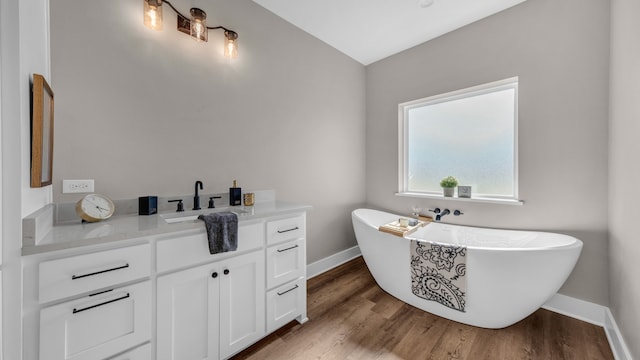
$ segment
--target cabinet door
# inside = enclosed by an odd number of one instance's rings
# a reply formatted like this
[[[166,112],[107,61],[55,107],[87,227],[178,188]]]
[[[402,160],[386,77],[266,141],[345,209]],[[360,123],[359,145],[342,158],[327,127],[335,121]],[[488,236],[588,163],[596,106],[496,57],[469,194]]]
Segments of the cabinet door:
[[[186,360],[218,359],[218,341],[219,283],[222,276],[217,263],[213,263],[167,275],[158,278],[157,289],[157,359]]]
[[[221,263],[222,274],[220,284],[220,348],[221,358],[227,358],[263,337],[265,333],[265,300],[264,251],[258,251],[226,260]]]

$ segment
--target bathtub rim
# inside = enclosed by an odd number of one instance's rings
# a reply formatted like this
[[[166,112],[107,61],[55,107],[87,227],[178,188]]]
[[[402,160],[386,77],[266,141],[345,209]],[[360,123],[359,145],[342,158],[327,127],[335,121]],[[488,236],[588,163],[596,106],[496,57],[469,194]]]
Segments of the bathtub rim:
[[[571,239],[574,241],[567,244],[548,246],[524,247],[491,247],[472,245],[458,244],[428,240],[413,237],[414,233],[402,237],[382,232],[381,233],[397,238],[408,240],[416,240],[441,245],[456,246],[460,246],[477,251],[494,251],[507,252],[511,251],[524,252],[534,251],[557,250],[569,250],[577,247],[582,248],[584,243],[579,239],[573,236],[556,232],[544,231],[496,228],[454,224],[443,222],[432,222],[426,226],[436,225],[436,227],[449,226],[460,228],[483,229],[499,231],[520,232],[558,236]],[[396,219],[403,216],[386,211],[368,208],[359,208],[352,211],[352,216],[362,220],[363,223],[373,228],[377,231],[379,226],[385,224],[374,225],[364,219],[359,213],[366,212],[375,212],[381,215],[385,215],[390,219]],[[387,222],[394,221],[389,220]]]

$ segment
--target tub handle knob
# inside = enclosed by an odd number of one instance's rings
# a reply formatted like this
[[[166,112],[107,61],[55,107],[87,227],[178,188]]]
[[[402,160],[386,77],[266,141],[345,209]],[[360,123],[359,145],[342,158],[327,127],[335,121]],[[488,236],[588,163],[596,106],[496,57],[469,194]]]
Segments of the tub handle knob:
[[[436,214],[439,214],[441,212],[440,208],[437,208],[433,209],[429,209],[428,211],[432,212]]]
[[[459,216],[465,214],[459,210],[455,209],[457,210],[454,210],[453,215],[455,216]]]

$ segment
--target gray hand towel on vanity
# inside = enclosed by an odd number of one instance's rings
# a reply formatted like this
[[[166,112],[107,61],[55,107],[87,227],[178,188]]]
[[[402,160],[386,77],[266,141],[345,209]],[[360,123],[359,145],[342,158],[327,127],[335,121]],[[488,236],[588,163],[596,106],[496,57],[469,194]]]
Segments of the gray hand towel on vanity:
[[[230,212],[221,212],[204,215],[200,215],[198,219],[203,220],[206,227],[208,237],[210,254],[223,253],[221,252],[235,251],[237,248],[238,223],[237,214]]]

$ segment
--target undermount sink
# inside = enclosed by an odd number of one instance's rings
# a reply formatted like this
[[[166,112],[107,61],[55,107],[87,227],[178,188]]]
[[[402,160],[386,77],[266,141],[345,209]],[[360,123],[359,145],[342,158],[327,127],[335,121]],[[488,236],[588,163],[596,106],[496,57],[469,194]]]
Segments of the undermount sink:
[[[205,209],[194,211],[177,212],[166,214],[161,214],[160,217],[164,219],[168,223],[175,223],[193,221],[197,220],[199,215],[221,212],[231,212],[239,215],[249,213],[245,210],[236,208],[226,207],[224,208]]]

